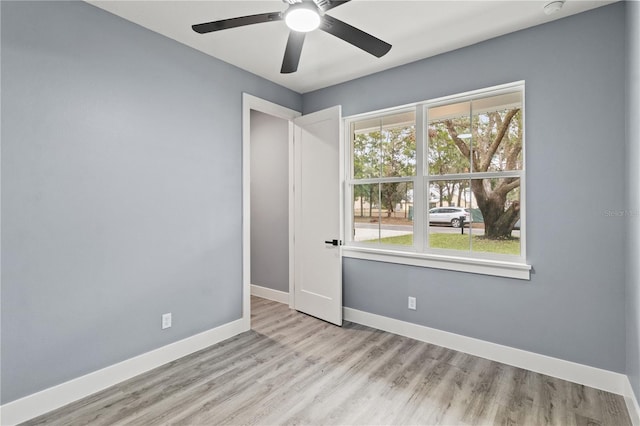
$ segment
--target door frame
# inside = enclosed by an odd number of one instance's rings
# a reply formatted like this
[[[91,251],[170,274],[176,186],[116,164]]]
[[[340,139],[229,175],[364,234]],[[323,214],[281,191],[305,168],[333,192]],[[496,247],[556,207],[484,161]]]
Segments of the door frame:
[[[288,120],[288,175],[289,203],[288,207],[289,251],[289,305],[292,309],[294,305],[294,210],[293,184],[294,180],[293,160],[294,132],[293,120],[302,115],[301,113],[244,92],[242,98],[242,230],[242,317],[244,328],[248,331],[251,327],[251,310],[250,306],[251,284],[251,194],[250,186],[251,178],[251,110],[258,111],[280,119]]]

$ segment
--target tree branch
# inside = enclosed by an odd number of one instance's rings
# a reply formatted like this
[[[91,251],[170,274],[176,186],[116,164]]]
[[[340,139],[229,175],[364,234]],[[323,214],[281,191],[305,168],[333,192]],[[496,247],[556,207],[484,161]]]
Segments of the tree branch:
[[[516,169],[515,165],[516,167],[517,158],[522,149],[522,144],[520,143],[516,146],[514,146],[512,150],[508,153],[506,165],[508,170],[512,170]]]
[[[505,179],[505,181],[494,190],[495,193],[501,196],[505,196],[507,194],[512,190],[519,187],[520,185],[520,179],[518,178],[511,178],[509,179]],[[515,179],[511,181],[510,179]]]
[[[495,139],[488,149],[487,154],[481,166],[480,171],[487,171],[493,157],[502,142],[505,135],[508,129],[513,118],[518,112],[521,109],[516,108],[509,111],[505,117]]]
[[[470,152],[469,148],[463,140],[458,137],[458,133],[455,129],[451,120],[444,120],[444,123],[451,137],[458,148],[465,157],[469,159],[470,157]]]
[[[479,155],[477,150],[475,149],[472,150],[473,162],[473,170],[477,172],[480,171],[479,166],[481,166],[481,160],[480,155]]]

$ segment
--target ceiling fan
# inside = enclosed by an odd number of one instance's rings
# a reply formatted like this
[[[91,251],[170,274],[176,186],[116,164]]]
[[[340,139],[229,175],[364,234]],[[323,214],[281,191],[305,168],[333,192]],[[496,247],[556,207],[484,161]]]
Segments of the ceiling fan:
[[[283,20],[291,30],[288,38],[281,69],[281,73],[292,73],[297,70],[306,33],[318,29],[322,30],[351,44],[379,58],[383,56],[391,49],[391,45],[359,29],[326,14],[331,9],[349,2],[351,0],[282,0],[289,5],[285,11],[281,12],[264,13],[220,20],[216,21],[193,25],[193,30],[202,34],[254,24]]]

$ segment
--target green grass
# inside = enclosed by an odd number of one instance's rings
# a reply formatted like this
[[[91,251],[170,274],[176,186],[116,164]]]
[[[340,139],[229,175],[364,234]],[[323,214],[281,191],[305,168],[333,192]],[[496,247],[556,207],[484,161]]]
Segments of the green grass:
[[[381,238],[379,242],[383,244],[406,245],[413,245],[413,234],[407,234],[405,235],[397,236]],[[365,242],[376,242],[379,240],[370,240]]]
[[[513,238],[502,240],[489,240],[483,236],[473,235],[473,251],[515,255],[520,255],[520,238]],[[469,235],[437,233],[433,233],[429,235],[430,248],[437,248],[459,250],[469,250]],[[380,239],[380,243],[384,244],[403,245],[413,245],[413,234],[399,236],[389,237]],[[372,243],[378,240],[371,240]]]

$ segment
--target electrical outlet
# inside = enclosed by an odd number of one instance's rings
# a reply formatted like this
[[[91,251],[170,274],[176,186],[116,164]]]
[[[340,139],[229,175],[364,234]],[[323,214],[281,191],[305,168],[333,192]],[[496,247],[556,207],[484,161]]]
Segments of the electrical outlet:
[[[414,297],[408,297],[408,309],[412,310],[416,310],[416,298]]]
[[[166,329],[171,327],[172,325],[172,315],[171,313],[167,313],[162,315],[162,329]]]

